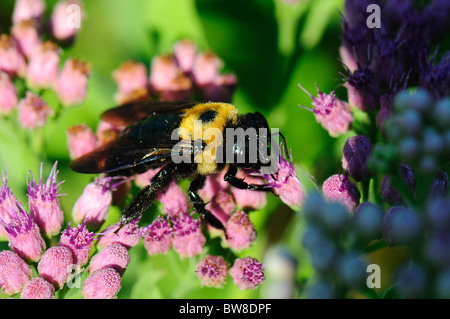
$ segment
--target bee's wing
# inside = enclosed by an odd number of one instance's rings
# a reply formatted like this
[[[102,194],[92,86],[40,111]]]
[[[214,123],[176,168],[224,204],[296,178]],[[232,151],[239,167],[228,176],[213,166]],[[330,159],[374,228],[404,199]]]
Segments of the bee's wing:
[[[113,125],[121,127],[122,126],[127,126],[155,114],[162,113],[183,113],[188,109],[200,103],[197,102],[177,101],[139,101],[129,103],[107,110],[101,115],[101,119]]]
[[[99,173],[111,173],[120,174],[132,169],[136,171],[159,167],[172,161],[172,151],[173,147],[180,144],[180,139],[176,131],[182,118],[182,113],[178,114],[172,113],[160,113],[143,119],[135,124],[129,126],[119,137],[107,144],[96,149],[91,152],[80,157],[71,162],[70,167],[75,171],[82,173],[96,174]],[[183,152],[188,155],[193,152],[193,142],[189,141],[183,141]]]

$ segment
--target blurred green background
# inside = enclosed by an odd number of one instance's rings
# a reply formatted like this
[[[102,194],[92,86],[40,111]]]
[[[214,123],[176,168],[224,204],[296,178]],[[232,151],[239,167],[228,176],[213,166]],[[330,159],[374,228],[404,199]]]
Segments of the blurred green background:
[[[2,119],[0,131],[0,169],[8,168],[9,184],[21,201],[26,202],[26,173],[31,169],[36,176],[39,171],[39,163],[45,160],[44,177],[49,173],[51,163],[58,160],[59,180],[65,180],[60,190],[68,195],[61,197],[62,206],[69,222],[73,204],[92,177],[71,172],[68,167],[69,160],[66,145],[66,128],[71,125],[86,123],[95,130],[100,114],[115,104],[113,98],[116,88],[111,74],[121,63],[133,59],[149,66],[152,58],[158,54],[171,52],[176,41],[186,38],[193,40],[201,50],[211,50],[223,59],[226,70],[234,72],[240,81],[233,102],[241,112],[259,111],[267,117],[271,127],[277,127],[286,137],[302,181],[308,189],[314,187],[310,176],[319,184],[331,174],[342,171],[340,157],[346,135],[334,140],[316,121],[312,113],[298,107],[298,103],[310,107],[311,99],[297,87],[299,83],[316,96],[315,82],[326,93],[335,90],[339,98],[346,99],[339,71],[343,70],[338,60],[340,43],[339,14],[344,0],[306,0],[292,5],[279,0],[91,0],[83,1],[85,14],[81,30],[73,46],[64,50],[62,63],[70,56],[90,62],[92,69],[87,100],[79,107],[65,110],[60,120],[53,125],[48,125],[42,133],[47,140],[43,152],[37,156],[30,156],[30,152],[10,126]],[[132,260],[123,278],[123,287],[118,298],[222,298],[265,297],[264,286],[253,291],[240,291],[231,282],[223,289],[200,288],[193,272],[199,259],[181,260],[173,250],[166,256],[148,257],[142,243],[130,251]],[[300,247],[301,218],[277,198],[269,195],[267,207],[250,215],[258,230],[258,239],[250,249],[239,254],[261,259],[270,247],[280,244],[290,250],[299,260],[299,280],[307,278],[310,270],[308,263]],[[3,0],[0,4],[0,33],[9,33],[14,0]],[[114,223],[120,211],[113,208],[107,223]],[[51,107],[55,97],[52,92],[45,92],[44,98]],[[46,15],[50,14],[55,1],[48,0]],[[0,248],[6,248],[6,243],[1,243]]]

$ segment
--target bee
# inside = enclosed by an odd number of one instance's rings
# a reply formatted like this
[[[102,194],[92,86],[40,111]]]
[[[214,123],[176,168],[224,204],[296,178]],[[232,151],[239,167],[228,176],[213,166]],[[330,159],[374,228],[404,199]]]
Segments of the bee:
[[[235,176],[239,168],[258,170],[271,164],[269,126],[264,116],[259,112],[240,114],[233,104],[212,102],[206,103],[175,101],[140,101],[126,104],[105,111],[101,116],[102,120],[116,126],[125,127],[114,140],[72,161],[69,166],[78,173],[97,174],[102,173],[112,176],[129,176],[142,173],[150,169],[160,168],[158,172],[147,186],[142,189],[123,210],[119,219],[120,227],[140,217],[152,204],[158,192],[166,190],[172,180],[188,178],[192,180],[188,190],[189,199],[193,207],[202,219],[213,227],[224,230],[224,225],[210,212],[205,207],[205,203],[197,192],[203,188],[207,176],[216,173],[228,167],[224,178],[231,186],[241,189],[270,192],[272,188],[267,185],[249,184]],[[248,135],[241,139],[228,137],[226,133],[220,138],[213,136],[206,136],[207,130],[222,133],[229,129],[254,129],[257,143],[253,143]],[[217,160],[228,150],[226,159]],[[260,155],[255,158],[250,158],[252,152]],[[204,134],[196,135],[197,131]]]

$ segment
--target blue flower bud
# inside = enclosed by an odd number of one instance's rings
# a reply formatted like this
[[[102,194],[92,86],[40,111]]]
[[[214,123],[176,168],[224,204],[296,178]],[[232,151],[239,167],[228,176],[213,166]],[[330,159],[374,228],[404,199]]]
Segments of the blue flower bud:
[[[359,236],[368,240],[378,239],[381,235],[382,220],[385,213],[377,206],[369,202],[364,202],[359,205],[356,209],[354,215],[354,221],[355,229]]]
[[[341,204],[336,202],[331,202],[326,205],[322,212],[321,216],[321,220],[322,224],[326,230],[332,233],[338,233],[344,230],[349,220],[349,214],[345,207]]]
[[[429,261],[436,266],[441,267],[450,267],[450,233],[444,232],[445,233],[440,233],[433,235],[428,244],[426,250],[426,255]]]
[[[367,266],[365,262],[362,261],[356,253],[350,253],[340,258],[338,268],[338,272],[340,277],[344,283],[348,286],[357,288],[364,284],[366,277],[366,270]]]
[[[314,250],[318,247],[324,242],[328,240],[325,234],[324,233],[318,226],[314,225],[309,225],[306,230],[302,240],[302,244],[307,250],[312,251]]]
[[[425,292],[427,281],[426,274],[420,266],[412,264],[403,269],[399,274],[397,278],[397,283],[396,290],[402,298],[412,299],[410,298],[418,298],[422,297]]]
[[[332,270],[333,267],[338,256],[338,252],[333,242],[328,240],[324,241],[309,253],[310,254],[313,266],[318,272],[322,273],[326,273]]]
[[[307,293],[307,298],[310,299],[332,299],[336,297],[335,292],[334,286],[333,285],[329,280],[325,279],[320,279],[313,285],[308,288]]]
[[[450,299],[450,269],[446,269],[440,273],[436,281],[436,286],[435,291],[438,298],[449,299]]]
[[[450,199],[436,199],[429,202],[427,206],[427,216],[428,220],[433,228],[438,231],[450,231]]]
[[[398,206],[394,206],[386,213],[383,219],[382,231],[385,238],[389,245],[400,245],[411,244],[416,241],[419,237],[421,233],[422,227],[421,221],[417,214],[409,210],[404,207]]]
[[[443,152],[445,148],[445,142],[441,135],[435,130],[432,128],[426,128],[423,132],[423,146],[426,153],[437,156],[443,153]]]
[[[435,117],[437,123],[444,129],[450,128],[450,98],[446,98],[441,100],[436,103],[434,111],[434,119]]]

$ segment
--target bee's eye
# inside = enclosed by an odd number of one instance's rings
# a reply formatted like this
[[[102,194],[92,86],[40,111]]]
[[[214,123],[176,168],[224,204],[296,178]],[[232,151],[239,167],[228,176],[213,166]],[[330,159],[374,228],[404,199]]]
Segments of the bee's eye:
[[[203,122],[210,122],[214,121],[217,116],[218,112],[214,110],[210,110],[203,113],[199,116],[199,119]]]

